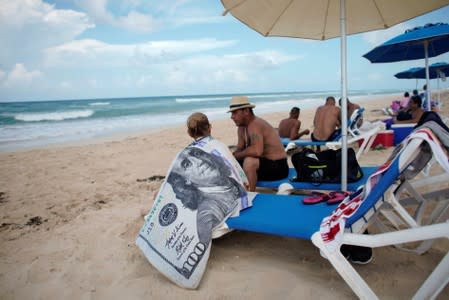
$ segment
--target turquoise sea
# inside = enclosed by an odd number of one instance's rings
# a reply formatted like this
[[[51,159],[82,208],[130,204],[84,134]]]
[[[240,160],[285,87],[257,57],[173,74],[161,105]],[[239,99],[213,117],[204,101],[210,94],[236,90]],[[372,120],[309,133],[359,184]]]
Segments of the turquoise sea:
[[[187,117],[194,111],[200,111],[208,115],[211,120],[223,119],[231,117],[226,113],[232,94],[219,94],[217,95],[194,95],[128,98],[39,101],[0,103],[0,151],[20,150],[70,142],[77,142],[97,138],[102,138],[120,134],[175,126],[184,123]],[[256,104],[255,114],[261,114],[282,111],[287,112],[293,105],[302,108],[312,108],[323,104],[326,97],[331,94],[338,99],[339,91],[329,91],[321,92],[310,91],[302,92],[257,93],[247,94],[252,102]],[[381,90],[376,91],[353,91],[349,93],[349,98],[355,102],[358,98],[373,95],[383,94],[402,93],[398,90]]]

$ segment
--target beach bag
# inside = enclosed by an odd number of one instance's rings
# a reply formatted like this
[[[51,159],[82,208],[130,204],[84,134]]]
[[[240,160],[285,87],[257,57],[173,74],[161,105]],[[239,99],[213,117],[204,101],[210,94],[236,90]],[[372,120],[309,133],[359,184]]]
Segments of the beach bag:
[[[355,182],[359,180],[364,176],[363,171],[358,162],[356,156],[355,152],[352,148],[348,148],[347,151],[347,182],[350,183]],[[338,180],[336,181],[340,182],[341,180],[341,157],[342,153],[341,149],[337,150],[336,151],[336,157],[337,167],[336,165]]]
[[[335,167],[335,162],[331,159],[333,154],[327,150],[320,152],[316,152],[309,148],[305,148],[300,152],[293,154],[291,158],[294,167],[296,171],[297,175],[292,181],[306,182],[310,182],[319,185],[320,183],[333,181],[336,180]]]
[[[341,149],[335,150],[330,149],[320,152],[316,152],[311,149],[306,148],[299,152],[291,156],[292,163],[296,171],[297,175],[292,181],[307,182],[318,185],[322,183],[337,183],[341,181]],[[355,182],[363,177],[363,172],[356,158],[355,152],[352,148],[348,148],[348,156],[347,183]]]

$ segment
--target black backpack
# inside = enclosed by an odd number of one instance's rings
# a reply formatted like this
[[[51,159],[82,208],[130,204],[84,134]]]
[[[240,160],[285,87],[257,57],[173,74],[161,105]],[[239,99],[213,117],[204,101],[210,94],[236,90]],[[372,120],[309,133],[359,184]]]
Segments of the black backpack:
[[[297,175],[292,181],[309,182],[318,184],[323,183],[337,183],[341,181],[341,149],[337,150],[328,149],[320,152],[316,152],[308,148],[304,148],[301,152],[296,153],[291,157],[292,163],[295,168]],[[363,177],[363,172],[357,161],[355,153],[352,148],[348,148],[348,159],[347,182],[355,182]]]

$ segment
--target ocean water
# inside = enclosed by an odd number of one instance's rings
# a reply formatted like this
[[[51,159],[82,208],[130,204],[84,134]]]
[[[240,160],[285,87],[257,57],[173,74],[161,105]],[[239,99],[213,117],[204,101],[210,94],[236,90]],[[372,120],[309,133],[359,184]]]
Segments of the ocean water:
[[[208,115],[210,120],[224,119],[231,117],[226,112],[232,95],[224,94],[217,95],[195,95],[128,98],[44,101],[0,103],[0,151],[9,151],[41,147],[70,142],[76,142],[151,129],[165,128],[182,124],[192,112],[200,111]],[[329,95],[333,95],[338,99],[339,91],[313,92],[260,93],[248,94],[251,102],[256,104],[256,114],[284,111],[288,112],[292,106],[298,106],[303,109],[316,107],[323,104],[325,98]],[[350,99],[354,101],[358,98],[374,95],[400,93],[402,91],[384,90],[382,91],[357,91],[349,93]]]

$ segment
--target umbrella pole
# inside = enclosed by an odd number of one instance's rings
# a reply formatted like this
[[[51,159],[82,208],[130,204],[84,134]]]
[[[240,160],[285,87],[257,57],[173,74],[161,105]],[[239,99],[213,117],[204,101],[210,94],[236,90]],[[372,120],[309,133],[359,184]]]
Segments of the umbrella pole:
[[[342,93],[341,98],[341,122],[342,144],[341,177],[341,190],[346,191],[347,189],[347,65],[346,58],[347,60],[346,45],[346,32],[345,17],[346,13],[345,4],[345,0],[340,0],[340,23],[341,45],[341,89]]]
[[[441,109],[441,105],[440,92],[440,83],[439,85],[440,79],[439,75],[438,73],[437,81],[438,97],[438,101],[437,106],[438,110]]]
[[[424,42],[425,59],[426,75],[426,84],[427,88],[426,90],[427,106],[426,108],[428,112],[429,111],[431,110],[431,95],[429,81],[429,73],[428,54],[428,42],[426,39]]]

